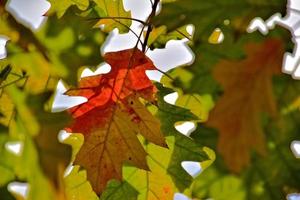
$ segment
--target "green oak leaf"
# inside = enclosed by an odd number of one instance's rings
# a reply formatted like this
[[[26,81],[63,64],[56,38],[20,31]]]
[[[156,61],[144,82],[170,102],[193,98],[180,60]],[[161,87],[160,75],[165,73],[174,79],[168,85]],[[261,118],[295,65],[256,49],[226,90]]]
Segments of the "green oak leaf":
[[[120,33],[125,33],[129,32],[129,26],[130,28],[132,22],[131,17],[131,13],[130,11],[126,11],[123,4],[123,0],[93,0],[96,4],[95,8],[94,8],[100,19],[95,26],[98,27],[96,26],[104,25],[103,31],[108,32],[109,32],[116,28],[118,29]]]
[[[184,26],[177,28],[177,29],[170,32],[167,31],[167,26],[163,25],[156,28],[156,27],[153,28],[149,36],[149,38],[147,44],[151,49],[160,48],[165,48],[166,43],[171,40],[178,40],[185,39],[192,40],[193,36],[193,33],[188,32],[188,30],[189,26],[192,28],[194,26],[188,25],[184,25]]]
[[[172,89],[166,88],[159,84],[155,84],[159,90],[158,95],[158,102],[157,109],[158,107],[157,115],[162,122],[161,129],[165,136],[171,136],[175,137],[174,149],[172,154],[172,158],[169,163],[167,171],[171,176],[174,182],[180,191],[182,191],[188,187],[192,183],[193,179],[181,166],[182,161],[191,161],[200,162],[209,159],[205,151],[203,151],[203,146],[196,143],[193,139],[189,138],[178,132],[175,128],[175,124],[178,122],[189,121],[195,120],[198,118],[193,113],[186,109],[173,105],[169,104],[164,101],[164,96],[174,92]],[[181,174],[182,176],[178,178],[177,174]]]
[[[108,184],[105,190],[102,194],[100,200],[110,200],[121,199],[132,200],[136,200],[138,195],[138,193],[130,184],[125,181],[121,182],[115,180],[111,180]]]
[[[179,163],[178,169],[175,165],[174,161],[176,156],[175,155],[177,148],[182,150],[185,148],[175,143],[175,139],[172,135],[166,138],[169,149],[162,148],[158,146],[148,143],[143,143],[146,149],[148,154],[147,161],[150,171],[139,169],[135,167],[129,166],[125,166],[123,169],[124,175],[124,179],[134,188],[139,192],[137,200],[162,199],[173,199],[174,193],[178,192],[182,192],[188,187],[181,187],[191,181],[192,182],[190,175],[187,175]],[[192,150],[186,150],[192,154],[197,154]],[[186,154],[183,151],[182,154]],[[178,154],[177,157],[181,157]],[[201,159],[198,160],[200,163]]]
[[[173,89],[177,92],[178,97],[176,100],[175,104],[180,107],[182,107],[188,109],[196,116],[199,119],[194,121],[204,122],[207,121],[209,113],[214,106],[214,102],[212,97],[210,94],[206,94],[200,95],[196,93],[188,93],[184,91],[187,90],[191,87],[191,81],[194,77],[192,73],[187,70],[183,68],[176,68],[172,70],[171,70],[165,75],[162,77],[161,81],[164,85]]]

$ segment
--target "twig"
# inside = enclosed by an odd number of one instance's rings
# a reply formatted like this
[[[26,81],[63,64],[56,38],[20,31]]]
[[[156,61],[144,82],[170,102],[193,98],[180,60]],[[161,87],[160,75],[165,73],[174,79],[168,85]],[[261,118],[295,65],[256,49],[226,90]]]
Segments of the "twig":
[[[29,76],[23,76],[11,82],[1,86],[0,85],[0,89],[2,89],[15,83],[25,78],[27,79]]]
[[[12,113],[8,122],[8,125],[7,126],[9,127],[11,123],[11,122],[15,116],[17,112],[17,110],[15,106],[14,107]],[[25,80],[21,88],[24,89],[24,88],[28,81],[29,76],[25,76],[21,77],[26,79]]]
[[[142,46],[143,46],[143,43],[139,37],[136,32],[135,32],[129,27],[125,24],[120,21],[114,19],[114,21],[115,21],[124,26],[131,32],[134,34]]]
[[[113,19],[111,20],[120,19],[131,20],[136,21],[144,25],[145,25],[147,24],[143,21],[138,19],[127,17],[99,17],[95,18],[90,18],[86,20],[94,20],[109,19]]]
[[[6,80],[8,76],[11,72],[12,69],[10,65],[7,65],[0,73],[0,84],[1,86],[2,82]]]
[[[142,47],[142,50],[145,54],[146,49],[150,34],[153,28],[153,27],[151,23],[153,19],[155,16],[158,5],[160,1],[159,0],[155,0],[153,4],[152,5],[152,10],[146,22],[146,25],[148,25],[148,28],[145,36],[144,43]]]
[[[192,41],[192,39],[188,36],[183,33],[177,29],[175,31],[182,35],[183,36],[190,41]]]
[[[151,5],[153,6],[153,2],[154,1],[150,0]]]

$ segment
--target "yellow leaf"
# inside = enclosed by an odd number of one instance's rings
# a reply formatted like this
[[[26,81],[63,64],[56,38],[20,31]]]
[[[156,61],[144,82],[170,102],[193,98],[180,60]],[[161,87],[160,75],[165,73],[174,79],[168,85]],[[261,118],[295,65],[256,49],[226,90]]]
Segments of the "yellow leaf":
[[[87,171],[87,177],[93,186],[94,190],[98,193],[102,192],[105,187],[107,182],[112,179],[122,180],[122,165],[126,162],[143,169],[148,170],[146,159],[146,153],[139,141],[136,134],[142,134],[147,139],[153,143],[166,147],[163,135],[160,131],[160,123],[143,105],[137,98],[132,97],[127,101],[132,109],[125,108],[121,105],[115,105],[115,107],[108,108],[104,111],[101,111],[101,119],[96,119],[99,127],[94,129],[87,135],[85,135],[85,140],[77,155],[74,163],[83,166]],[[134,116],[131,115],[133,111]]]

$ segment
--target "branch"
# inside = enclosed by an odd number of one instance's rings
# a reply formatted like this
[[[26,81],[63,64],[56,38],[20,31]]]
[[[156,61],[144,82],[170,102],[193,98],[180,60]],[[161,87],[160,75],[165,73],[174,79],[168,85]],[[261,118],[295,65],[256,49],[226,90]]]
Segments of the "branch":
[[[186,35],[177,29],[175,31],[179,33],[179,34],[183,36],[190,41],[193,41],[190,37]]]
[[[2,82],[6,80],[8,76],[12,69],[10,65],[7,65],[0,73],[0,84],[1,86]]]
[[[148,28],[145,36],[144,43],[142,47],[142,50],[145,54],[146,49],[150,34],[153,28],[152,23],[151,23],[153,19],[155,16],[158,5],[160,1],[161,0],[155,0],[153,4],[152,5],[152,10],[146,22],[146,25],[148,25]]]
[[[120,24],[127,28],[128,30],[134,34],[142,46],[143,46],[143,43],[137,34],[138,33],[136,33],[129,27],[125,24],[120,21],[114,19],[114,21],[115,21]]]
[[[21,77],[11,82],[4,85],[0,86],[0,89],[2,89],[9,86],[14,84],[24,79],[28,79],[29,76],[25,76]]]
[[[97,20],[106,19],[110,19],[114,20],[119,19],[132,20],[140,23],[144,25],[145,25],[147,24],[143,21],[135,18],[125,17],[100,17],[96,18],[90,18],[86,20]]]

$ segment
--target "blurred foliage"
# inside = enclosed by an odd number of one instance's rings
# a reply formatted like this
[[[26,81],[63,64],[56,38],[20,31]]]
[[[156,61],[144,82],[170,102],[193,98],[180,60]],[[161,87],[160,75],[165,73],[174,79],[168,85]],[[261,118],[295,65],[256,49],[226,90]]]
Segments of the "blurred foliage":
[[[68,169],[70,173],[64,175],[65,169],[75,158],[83,142],[83,136],[79,134],[72,134],[62,143],[58,141],[57,135],[60,130],[69,125],[71,118],[65,113],[51,113],[52,102],[58,80],[62,79],[71,86],[76,85],[83,69],[87,67],[95,70],[103,60],[101,56],[100,49],[110,31],[117,29],[119,33],[129,33],[132,22],[130,11],[125,10],[123,0],[49,0],[51,7],[45,14],[48,18],[39,30],[32,30],[4,8],[9,1],[4,0],[0,2],[0,35],[10,39],[6,45],[7,57],[0,60],[0,200],[23,199],[19,194],[8,191],[7,186],[14,182],[29,183],[29,189],[26,199],[33,200],[98,200],[135,200],[172,200],[175,192],[181,192],[193,199],[240,200],[276,200],[286,199],[289,193],[300,193],[300,160],[295,157],[290,148],[291,142],[299,139],[300,120],[299,105],[300,82],[284,74],[279,72],[284,51],[291,51],[293,47],[289,33],[285,30],[277,28],[266,37],[256,33],[247,34],[246,29],[250,21],[255,17],[266,18],[277,12],[285,14],[287,0],[162,0],[162,11],[153,19],[140,23],[144,26],[151,24],[142,35],[147,38],[147,44],[150,49],[163,48],[169,40],[185,40],[196,56],[193,65],[175,68],[164,74],[161,83],[156,84],[158,91],[156,102],[143,102],[149,111],[158,117],[169,148],[163,148],[148,142],[142,137],[138,136],[147,154],[148,171],[125,164],[123,168],[123,181],[111,180],[102,194],[97,196],[88,180],[86,171],[79,166]],[[194,178],[185,171],[181,165],[182,161],[193,161],[201,163],[202,170],[200,175]],[[177,131],[175,124],[191,121],[197,126],[188,138]],[[163,97],[174,92],[179,94],[174,106],[165,102]],[[9,145],[20,145],[20,153],[10,150]],[[219,43],[217,38],[223,33],[225,40]],[[265,46],[270,41],[277,41],[278,45]],[[215,32],[218,27],[222,32]],[[269,68],[278,70],[270,72]]]
[[[266,83],[267,74],[260,72],[249,79],[240,75],[240,81],[234,81],[240,70],[248,68],[254,70],[256,65],[264,70],[269,66],[276,67],[282,65],[283,52],[275,56],[280,47],[265,48],[253,58],[253,62],[247,62],[251,57],[251,53],[244,50],[246,45],[264,45],[270,38],[283,41],[285,51],[291,50],[290,36],[286,31],[279,28],[274,30],[266,38],[256,33],[246,34],[245,30],[251,19],[258,16],[264,18],[270,16],[277,11],[284,13],[287,1],[219,1],[194,2],[190,1],[176,1],[170,3],[166,3],[158,17],[157,23],[169,24],[170,29],[179,27],[184,23],[192,22],[195,26],[196,34],[191,45],[196,56],[194,64],[184,69],[177,68],[169,72],[163,79],[174,88],[182,88],[187,94],[212,95],[216,105],[208,119],[208,123],[200,125],[191,135],[198,143],[211,148],[217,151],[217,160],[197,178],[191,189],[190,197],[202,199],[210,198],[217,199],[285,199],[288,193],[299,192],[300,187],[298,178],[300,164],[291,151],[290,146],[292,141],[299,139],[297,136],[299,112],[297,104],[299,82],[284,74],[271,75],[271,91],[263,90],[254,99],[250,97],[242,98],[243,93],[250,96],[255,90],[256,85],[261,88]],[[265,152],[262,156],[250,150],[250,164],[237,173],[232,172],[235,162],[227,161],[236,159],[239,163],[245,158],[243,149],[246,145],[258,140],[254,133],[261,128],[264,141],[261,145],[266,146]],[[264,105],[264,109],[273,104],[276,117],[270,113],[259,111],[257,117],[251,117],[251,112],[255,111],[255,107],[251,106],[251,100],[257,107],[260,98],[265,101],[269,98],[273,98],[273,103],[270,101]],[[252,125],[244,130],[249,132],[249,138],[245,135],[239,139],[237,120],[246,120],[243,124],[248,123],[252,120],[257,120],[256,128]],[[220,28],[225,38],[221,44],[210,44],[209,38],[215,28]],[[261,63],[257,65],[255,62],[264,62],[274,55],[273,64]],[[220,124],[213,129],[208,126],[215,125],[218,119]],[[176,20],[167,20],[175,16],[181,16]],[[229,153],[229,143],[235,150]],[[186,74],[190,75],[189,81],[186,81]],[[227,9],[235,12],[223,12]],[[253,52],[255,46],[248,49]],[[227,160],[225,165],[224,158],[224,153]],[[250,71],[244,74],[250,76]],[[222,146],[219,144],[222,136]],[[259,9],[260,5],[266,9]],[[258,58],[264,54],[269,55]],[[249,107],[248,111],[242,111]],[[253,147],[258,148],[258,144]],[[200,12],[206,9],[206,12]]]

